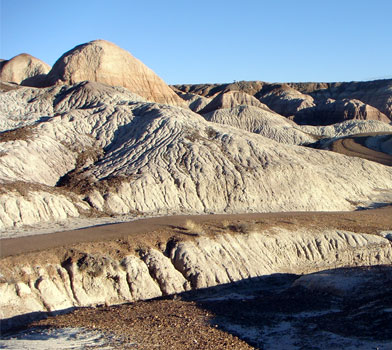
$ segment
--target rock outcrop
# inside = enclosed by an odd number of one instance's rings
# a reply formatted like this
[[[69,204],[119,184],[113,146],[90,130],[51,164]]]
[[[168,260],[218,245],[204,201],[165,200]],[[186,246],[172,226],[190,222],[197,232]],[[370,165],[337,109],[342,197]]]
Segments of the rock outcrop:
[[[381,121],[386,123],[390,122],[389,118],[377,109],[358,100],[353,99],[349,100],[348,99],[340,100],[327,99],[325,102],[319,103],[315,106],[299,110],[295,114],[294,121],[299,124],[312,125],[328,125],[343,122],[347,120],[374,120]]]
[[[333,230],[301,229],[293,232],[279,227],[265,231],[246,234],[226,234],[213,238],[203,237],[173,244],[167,247],[165,253],[154,248],[150,248],[137,255],[132,252],[122,258],[116,258],[106,254],[93,253],[71,250],[57,262],[53,261],[43,261],[32,256],[29,264],[10,265],[5,258],[0,263],[1,275],[0,288],[0,312],[3,329],[18,325],[42,313],[54,312],[75,307],[103,304],[110,305],[167,295],[193,289],[204,288],[275,273],[307,273],[342,266],[350,266],[390,264],[392,260],[392,248],[390,242],[381,236]]]
[[[96,40],[85,44],[80,45],[67,52],[57,60],[52,69],[47,76],[47,84],[51,85],[58,84],[74,84],[83,81],[99,82],[112,86],[119,86],[124,87],[150,101],[161,103],[177,105],[185,105],[183,101],[178,97],[170,87],[150,69],[128,52],[122,49],[113,43],[103,40]]]
[[[228,109],[233,108],[240,105],[260,108],[270,112],[273,112],[269,108],[254,97],[246,93],[239,91],[229,91],[220,93],[212,99],[213,100],[197,113],[204,114],[220,109]]]
[[[267,84],[254,96],[259,100],[269,106],[275,112],[286,117],[294,116],[299,111],[310,108],[315,106],[314,99],[310,96],[302,93],[290,87],[286,84]]]
[[[48,64],[28,54],[23,53],[23,54],[18,55],[7,61],[2,61],[0,67],[0,81],[11,82],[19,84],[35,86],[33,81],[37,82],[41,81],[50,70],[51,68]]]

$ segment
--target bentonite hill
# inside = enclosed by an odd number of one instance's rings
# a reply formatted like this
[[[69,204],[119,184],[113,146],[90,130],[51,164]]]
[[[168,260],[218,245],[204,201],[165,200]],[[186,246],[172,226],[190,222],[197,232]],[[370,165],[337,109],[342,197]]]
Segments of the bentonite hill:
[[[390,284],[392,222],[390,207],[392,200],[392,80],[328,83],[272,83],[260,81],[242,81],[224,84],[168,85],[140,61],[113,43],[97,40],[76,47],[62,55],[52,67],[26,53],[0,62],[0,228],[3,246],[0,263],[0,309],[4,327],[8,328],[37,319],[39,315],[91,305],[110,305],[182,293],[206,287],[208,296],[197,304],[157,304],[164,308],[179,308],[194,321],[204,325],[199,331],[203,342],[184,348],[229,349],[263,348],[256,333],[264,332],[274,344],[274,324],[284,324],[285,315],[308,310],[288,308],[293,291],[299,305],[307,305],[300,291],[305,289],[313,293],[328,294],[329,302],[311,305],[312,313],[295,335],[298,339],[316,323],[315,339],[328,331],[348,339],[368,322],[382,322],[384,329],[360,344],[360,349],[390,340],[387,336],[390,298],[380,292],[380,283]],[[291,275],[260,289],[252,296],[283,305],[278,318],[258,320],[257,327],[248,323],[256,317],[250,310],[263,307],[265,313],[268,302],[232,307],[239,312],[244,312],[241,322],[234,327],[229,305],[212,302],[208,293],[221,293],[215,286],[275,274],[300,274],[348,266],[388,265],[376,270],[378,282],[369,293],[367,271],[348,270],[342,275],[361,276],[344,287],[341,270],[301,277]],[[367,308],[372,297],[381,305],[372,319],[366,311],[355,329],[342,321],[341,327],[334,326],[332,313],[313,313],[317,310],[331,309],[336,301],[351,319],[360,317],[354,312],[357,307]],[[124,221],[149,216],[170,216],[169,220],[159,217],[135,227],[123,226],[60,233],[56,236],[12,238],[87,226]],[[146,346],[155,346],[144,322],[136,324]],[[354,304],[342,297],[356,288],[366,291]],[[185,225],[179,214],[216,214],[205,219],[196,217]],[[224,331],[241,337],[227,338],[220,329],[207,326],[212,314]],[[87,328],[100,322],[90,321],[88,313],[76,321]],[[55,321],[62,327],[72,324],[79,317]],[[165,326],[171,330],[177,323],[169,317]],[[334,339],[326,337],[324,348],[331,348]],[[240,295],[247,294],[250,286],[240,286]],[[155,304],[143,304],[142,309],[148,315],[148,308]],[[118,311],[121,316],[129,320],[126,311]],[[215,348],[208,335],[221,345]],[[167,340],[167,349],[178,343]],[[377,210],[351,211],[385,206]],[[301,344],[306,349],[314,340]]]
[[[306,147],[313,144],[328,144],[327,139],[362,133],[391,132],[392,104],[392,81],[325,84],[272,84],[261,82],[241,82],[223,85],[168,86],[154,73],[129,53],[109,42],[99,40],[78,46],[64,54],[44,77],[43,62],[23,55],[2,64],[2,81],[21,82],[23,86],[5,83],[0,97],[1,119],[0,179],[2,186],[0,213],[0,227],[5,228],[95,214],[110,215],[140,213],[153,214],[314,210],[351,210],[390,192],[392,187],[392,169],[373,162]],[[369,137],[366,142],[374,152],[384,153],[385,162],[390,161],[390,136]],[[40,78],[35,81],[32,71]]]

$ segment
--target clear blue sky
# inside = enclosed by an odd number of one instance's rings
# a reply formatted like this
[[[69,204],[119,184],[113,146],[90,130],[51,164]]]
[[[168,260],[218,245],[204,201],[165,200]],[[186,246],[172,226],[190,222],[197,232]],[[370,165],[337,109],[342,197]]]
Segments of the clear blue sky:
[[[1,0],[0,27],[0,58],[8,59],[24,51],[52,65],[65,52],[80,44],[96,39],[106,39],[129,51],[151,68],[169,84],[183,83],[228,82],[235,80],[260,80],[273,82],[294,81],[339,81],[366,80],[392,77],[392,0],[207,0],[76,0]]]

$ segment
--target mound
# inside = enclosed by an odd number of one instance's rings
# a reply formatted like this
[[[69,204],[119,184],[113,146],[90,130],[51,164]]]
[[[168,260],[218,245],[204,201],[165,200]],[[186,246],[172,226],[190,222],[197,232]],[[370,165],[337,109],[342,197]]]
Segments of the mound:
[[[267,105],[273,110],[277,113],[287,117],[295,115],[298,111],[309,108],[315,106],[314,100],[311,96],[304,94],[290,87],[286,84],[265,84],[261,90],[255,95],[256,98]]]
[[[352,99],[359,100],[366,104],[378,109],[382,113],[392,120],[392,79],[386,79],[382,80],[378,80],[361,82],[318,83],[297,83],[287,84],[305,94],[310,94],[315,100],[324,101],[330,98],[335,100]]]
[[[7,61],[2,61],[0,67],[0,80],[7,82],[13,82],[19,84],[24,84],[28,85],[30,81],[37,81],[41,79],[50,71],[51,67],[44,62],[28,54],[23,53],[23,54],[18,55]]]
[[[39,110],[44,117],[26,126],[0,134],[0,182],[3,183],[0,201],[0,226],[6,227],[87,214],[129,214],[136,211],[151,214],[319,210],[347,210],[353,208],[353,203],[363,203],[373,198],[382,189],[384,194],[392,190],[392,169],[378,164],[329,152],[282,144],[256,134],[228,126],[209,122],[190,110],[140,101],[133,94],[126,95],[124,91],[99,84],[84,83],[68,87],[55,87],[42,89],[24,88],[3,93],[12,97],[13,105]],[[0,111],[4,111],[16,121],[22,110],[10,105],[11,98],[4,98],[0,103]]]
[[[300,130],[300,127],[293,122],[271,111],[255,107],[245,106],[238,106],[230,109],[220,109],[204,115],[205,119],[212,122],[228,125],[251,132],[255,133],[274,140],[281,143],[290,144],[301,144],[314,142],[316,140],[310,134]]]
[[[47,84],[51,85],[58,84],[73,84],[83,81],[89,81],[98,82],[113,86],[122,86],[150,101],[161,103],[177,105],[183,105],[185,104],[156,74],[128,52],[114,44],[103,40],[97,40],[84,44],[80,45],[67,52],[57,60],[47,77]]]
[[[241,105],[252,106],[256,107],[270,111],[270,110],[267,106],[263,104],[254,97],[248,94],[241,91],[228,91],[220,93],[212,99],[212,101],[201,110],[199,112],[200,114],[204,114],[220,109],[229,109]]]
[[[332,138],[337,137],[348,136],[358,134],[368,133],[383,132],[392,132],[392,125],[387,124],[383,122],[372,120],[349,120],[344,122],[331,125],[323,126],[311,126],[307,125],[303,126],[298,126],[305,132],[314,135],[322,137],[327,137]]]
[[[175,89],[176,92],[178,96],[182,98],[187,103],[189,108],[193,111],[197,113],[201,110],[207,105],[211,102],[211,98],[209,98],[199,95],[191,93],[185,93],[181,91]]]
[[[350,120],[375,120],[389,123],[390,121],[388,117],[377,109],[358,100],[353,99],[349,100],[348,99],[338,100],[329,99],[319,103],[315,106],[311,108],[302,109],[295,114],[294,121],[299,124],[314,125],[328,125]]]

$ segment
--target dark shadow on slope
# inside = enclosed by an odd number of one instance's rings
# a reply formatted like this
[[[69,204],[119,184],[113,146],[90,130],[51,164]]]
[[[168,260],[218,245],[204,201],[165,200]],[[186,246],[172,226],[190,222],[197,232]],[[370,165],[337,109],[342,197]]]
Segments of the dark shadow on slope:
[[[270,336],[283,342],[285,337],[295,335],[301,345],[301,339],[308,339],[313,337],[316,342],[319,333],[321,343],[323,334],[332,333],[341,337],[377,341],[392,341],[392,266],[387,266],[370,267],[346,268],[326,271],[332,277],[336,273],[340,276],[357,276],[363,280],[357,286],[344,292],[345,285],[339,290],[320,279],[320,285],[313,285],[312,290],[299,285],[291,284],[301,276],[286,274],[278,274],[226,286],[216,287],[210,290],[192,292],[182,297],[187,300],[196,300],[200,307],[215,315],[213,323],[248,342],[252,346],[264,350],[264,340]],[[290,324],[290,330],[282,331],[283,325]],[[253,335],[249,336],[245,330],[252,330]],[[353,283],[348,277],[343,283]],[[303,348],[308,348],[309,343],[302,343]],[[279,339],[275,332],[282,332]],[[258,330],[260,337],[256,336]]]
[[[11,333],[22,330],[28,328],[28,325],[32,322],[41,320],[46,318],[50,316],[54,316],[58,315],[72,312],[76,307],[71,307],[66,309],[60,310],[53,312],[33,312],[20,315],[9,318],[3,319],[0,320],[0,336],[6,336]]]

